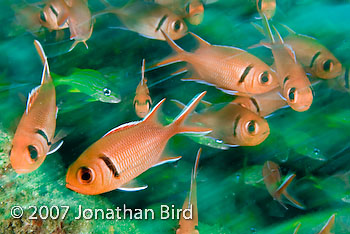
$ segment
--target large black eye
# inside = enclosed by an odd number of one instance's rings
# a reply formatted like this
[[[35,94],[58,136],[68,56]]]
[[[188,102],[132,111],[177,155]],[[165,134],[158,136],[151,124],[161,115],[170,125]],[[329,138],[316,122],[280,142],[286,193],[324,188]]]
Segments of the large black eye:
[[[93,179],[94,176],[92,170],[89,168],[85,167],[81,167],[78,172],[78,179],[81,183],[86,184],[91,183]]]
[[[38,154],[37,150],[34,146],[30,145],[29,144],[28,149],[29,153],[32,160],[36,161],[38,158]]]
[[[334,64],[332,60],[328,60],[324,62],[323,66],[323,70],[327,72],[328,72],[333,68],[333,64]]]
[[[291,102],[294,102],[295,100],[295,93],[296,89],[294,87],[290,89],[288,93],[288,97]]]
[[[264,72],[260,75],[260,83],[264,85],[268,83],[269,81],[269,73],[266,71]]]
[[[173,24],[173,29],[176,33],[177,32],[182,28],[182,22],[180,20],[176,20]]]
[[[111,94],[111,90],[107,88],[103,88],[105,89],[103,91],[105,96],[110,96]]]
[[[43,11],[40,11],[40,20],[44,22],[46,22],[46,17]]]
[[[256,123],[253,119],[252,121],[248,122],[247,127],[247,129],[250,135],[251,133],[252,135],[256,133],[257,129]]]

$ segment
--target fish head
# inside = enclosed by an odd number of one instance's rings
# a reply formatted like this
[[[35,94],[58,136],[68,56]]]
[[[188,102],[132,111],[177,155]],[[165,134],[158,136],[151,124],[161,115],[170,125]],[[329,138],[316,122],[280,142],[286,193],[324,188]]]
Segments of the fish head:
[[[277,74],[268,66],[269,65],[263,64],[259,66],[252,67],[252,71],[251,73],[249,72],[246,79],[251,81],[250,84],[246,83],[248,87],[247,88],[248,92],[253,93],[266,93],[279,86]]]
[[[98,97],[97,97],[99,101],[107,103],[119,103],[121,101],[121,97],[120,97],[119,93],[115,92],[109,88],[105,87],[97,91],[96,94],[98,94]]]
[[[189,3],[186,8],[187,16],[188,21],[193,25],[198,25],[203,21],[204,15],[204,6],[201,0],[194,0]]]
[[[276,0],[257,0],[257,8],[258,12],[263,12],[267,19],[271,19],[275,14],[276,8]]]
[[[300,112],[301,112],[305,111],[309,109],[313,101],[313,93],[311,87],[311,85],[306,75],[303,83],[300,79],[289,76],[284,79],[283,84],[283,95],[286,99],[287,102],[293,110]],[[297,74],[296,72],[295,75]]]
[[[39,135],[24,134],[23,132],[19,132],[19,134],[15,134],[12,144],[12,148],[10,154],[10,161],[13,168],[18,174],[27,173],[31,172],[35,170],[42,164],[46,157],[49,148],[46,141]]]
[[[105,192],[110,191],[110,187],[112,176],[113,176],[107,166],[103,159],[103,156],[99,157],[99,154],[95,154],[89,149],[83,153],[69,168],[66,175],[66,187],[74,191],[82,194],[93,195],[100,194]]]
[[[68,27],[67,20],[68,19],[66,14],[68,10],[66,4],[61,0],[53,0],[48,2],[40,13],[39,20],[42,25],[47,28],[51,30],[55,30],[67,28]]]
[[[337,58],[335,58],[331,52],[323,51],[316,59],[314,66],[311,68],[313,74],[317,77],[325,79],[331,79],[340,76],[342,73],[342,65]]]
[[[249,146],[254,146],[259,144],[263,142],[268,136],[270,132],[269,126],[266,120],[258,115],[246,109],[241,106],[238,106],[239,115],[238,122],[236,117],[235,121],[231,124],[233,124],[233,131],[231,131],[232,136],[230,137],[234,138],[236,144],[240,145]]]
[[[138,94],[140,95],[136,95],[134,99],[134,105],[135,111],[138,117],[143,118],[148,114],[151,108],[152,102],[150,96],[146,94]]]
[[[175,40],[179,39],[186,35],[188,32],[188,28],[186,24],[182,18],[175,14],[168,14],[168,16],[163,24],[160,28],[161,29],[172,39]],[[159,29],[159,33],[161,33],[160,31]],[[163,35],[162,38],[164,38]]]

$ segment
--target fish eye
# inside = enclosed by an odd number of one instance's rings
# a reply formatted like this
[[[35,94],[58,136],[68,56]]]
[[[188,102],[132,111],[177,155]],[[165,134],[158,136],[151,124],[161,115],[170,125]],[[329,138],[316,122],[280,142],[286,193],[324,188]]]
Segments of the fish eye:
[[[294,87],[292,88],[288,91],[288,97],[291,102],[294,102],[295,100],[296,92],[295,94],[296,90]]]
[[[260,75],[260,82],[263,86],[264,85],[269,83],[269,73],[266,71],[264,72]]]
[[[253,121],[249,121],[246,126],[248,133],[252,135],[255,135],[257,131],[257,126],[256,121],[252,120]]]
[[[94,176],[93,171],[89,168],[85,167],[81,167],[78,171],[77,178],[78,176],[78,181],[83,184],[88,184],[92,182],[94,178]]]
[[[40,20],[44,22],[48,21],[46,19],[45,13],[42,11],[40,11]]]
[[[28,149],[30,156],[33,161],[37,161],[38,157],[38,153],[37,149],[32,145],[30,145],[29,144]]]
[[[105,89],[103,91],[105,96],[110,96],[111,94],[111,90],[107,88],[103,88]]]
[[[332,60],[328,59],[330,60],[326,60],[323,64],[323,70],[327,72],[331,71],[333,67],[334,64]]]
[[[173,24],[172,26],[174,31],[177,32],[181,29],[182,29],[182,22],[180,20],[176,20]]]

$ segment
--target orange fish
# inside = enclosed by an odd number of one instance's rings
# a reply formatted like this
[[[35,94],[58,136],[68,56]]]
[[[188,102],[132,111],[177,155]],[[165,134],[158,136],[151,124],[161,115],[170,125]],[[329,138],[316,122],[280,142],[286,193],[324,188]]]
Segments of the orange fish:
[[[136,94],[133,102],[135,110],[136,113],[138,117],[143,118],[149,113],[152,103],[152,102],[147,84],[147,80],[144,76],[145,68],[145,59],[143,59],[142,66],[142,76],[141,80],[136,89]]]
[[[115,14],[124,25],[127,29],[138,33],[143,36],[148,38],[160,40],[165,40],[164,36],[162,35],[161,30],[165,31],[168,34],[175,40],[181,38],[187,34],[188,29],[186,24],[181,17],[166,7],[153,2],[135,1],[131,1],[122,8],[116,8],[112,7],[108,4],[104,4],[110,8],[97,14],[98,15],[107,13],[111,13]]]
[[[282,194],[296,207],[300,209],[306,209],[301,204],[301,203],[297,201],[292,197],[289,194],[286,190],[289,185],[295,177],[297,175],[293,174],[291,175],[280,185],[279,185],[281,181],[280,170],[279,166],[275,163],[271,161],[266,161],[263,167],[262,173],[265,185],[268,191],[272,197],[276,200],[286,209],[288,209],[282,201]]]
[[[296,55],[297,61],[301,63],[307,72],[311,73],[315,77],[326,79],[332,79],[337,77],[342,74],[342,65],[339,61],[326,47],[321,44],[315,39],[311,37],[299,34],[298,34],[285,25],[282,25],[289,31],[289,35],[283,39],[285,43],[291,46]]]
[[[40,16],[41,8],[32,5],[28,5],[24,7],[14,5],[12,7],[16,14],[15,16],[16,18],[17,23],[25,28],[30,32],[37,35],[42,27],[40,20]]]
[[[196,38],[200,45],[199,49],[192,53],[185,51],[181,48],[167,35],[163,32],[169,45],[178,53],[176,55],[172,56],[157,64],[154,66],[162,66],[177,62],[184,61],[188,63],[188,68],[192,68],[192,78],[182,79],[189,81],[195,81],[199,83],[203,83],[214,86],[223,91],[230,94],[237,94],[238,92],[244,94],[253,94],[264,93],[278,87],[277,77],[270,67],[258,58],[247,52],[238,48],[233,47],[212,45],[202,39],[198,36],[192,33],[191,34]],[[187,71],[187,68],[183,68],[177,72]]]
[[[86,41],[91,37],[93,30],[93,22],[91,13],[88,4],[87,0],[65,0],[69,9],[68,12],[69,16],[68,19],[68,23],[70,31],[70,39],[75,41],[71,47],[69,51],[73,50],[78,43],[82,42],[88,48]]]
[[[243,96],[239,96],[232,101],[232,103],[235,103],[240,105],[261,116],[265,117],[278,110],[287,106],[288,106],[287,102],[283,99],[281,97],[279,93],[281,89],[277,88],[269,92],[261,94],[254,95],[250,97]]]
[[[266,19],[270,19],[275,15],[276,9],[276,0],[257,0],[257,9],[260,15],[263,14],[268,18]]]
[[[266,120],[258,115],[239,105],[230,103],[219,110],[214,106],[199,113],[192,113],[190,120],[194,123],[199,123],[204,126],[213,129],[209,136],[222,141],[228,146],[232,147],[241,146],[254,146],[263,142],[268,136],[270,132],[269,126]],[[183,108],[184,106],[181,102],[173,100],[178,107]]]
[[[198,25],[203,21],[204,15],[204,5],[202,1],[203,0],[191,0],[187,5],[186,10],[187,14],[185,17],[191,25]]]
[[[54,142],[54,137],[57,113],[55,88],[50,73],[47,59],[39,42],[35,40],[34,44],[39,54],[44,65],[43,73],[41,81],[41,85],[33,89],[29,95],[27,103],[26,109],[19,123],[12,142],[12,148],[10,154],[11,165],[17,173],[28,173],[37,169],[43,162],[48,154],[53,153],[61,146],[63,142]]]
[[[91,195],[100,194],[117,189],[129,191],[135,191],[147,188],[146,185],[137,184],[134,179],[150,168],[162,164],[179,160],[182,157],[161,157],[168,140],[176,134],[188,132],[206,134],[212,130],[199,127],[184,126],[183,123],[189,114],[193,111],[205,94],[207,92],[203,92],[195,97],[188,107],[180,113],[180,114],[170,125],[164,126],[159,123],[157,119],[157,111],[165,100],[161,100],[145,118],[141,121],[126,123],[114,129],[109,132],[83,152],[81,156],[69,167],[66,178],[66,187],[79,193]]]
[[[51,31],[52,30],[60,30],[66,28],[68,28],[68,21],[67,23],[68,15],[68,6],[67,6],[65,1],[63,0],[51,0],[46,3],[46,4],[43,9],[40,13],[40,19],[41,25],[47,28]]]
[[[335,214],[334,214],[328,219],[327,223],[326,223],[318,234],[334,234],[330,232],[333,227],[335,222]],[[294,233],[292,234],[297,234],[301,225],[302,224],[299,224],[294,231]]]
[[[199,161],[202,149],[200,148],[197,153],[197,154],[194,167],[192,171],[191,178],[191,183],[189,195],[186,198],[183,205],[182,210],[183,211],[187,209],[192,209],[192,219],[185,219],[183,215],[180,216],[179,224],[179,228],[177,229],[176,234],[199,234],[199,231],[197,230],[198,224],[198,218],[197,197],[197,186],[196,182],[197,172]]]
[[[271,48],[275,63],[277,76],[282,90],[282,95],[286,100],[289,105],[296,111],[302,112],[309,109],[313,101],[313,94],[311,88],[311,84],[305,72],[301,66],[297,61],[294,52],[283,40],[276,29],[274,28],[279,37],[279,42],[275,41],[273,36],[267,19],[265,15],[262,15],[263,21],[266,31],[271,43],[270,48]]]

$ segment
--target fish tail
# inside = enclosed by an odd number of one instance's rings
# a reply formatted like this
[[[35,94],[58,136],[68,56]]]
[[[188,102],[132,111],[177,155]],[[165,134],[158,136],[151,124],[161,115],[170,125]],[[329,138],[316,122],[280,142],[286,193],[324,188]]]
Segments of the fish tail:
[[[285,191],[283,194],[294,206],[300,209],[304,210],[305,208],[304,206],[290,195],[286,192],[288,191]]]
[[[47,79],[51,79],[49,66],[48,63],[47,57],[40,42],[38,40],[34,40],[34,45],[39,55],[43,65],[44,65],[44,71],[42,77],[41,84]]]
[[[212,131],[212,129],[195,126],[189,126],[183,125],[184,122],[192,111],[194,111],[194,110],[206,93],[206,91],[205,91],[195,97],[186,108],[184,108],[180,114],[176,118],[173,122],[173,123],[168,126],[174,129],[173,130],[175,134],[180,133],[200,133],[205,135],[206,134]]]

